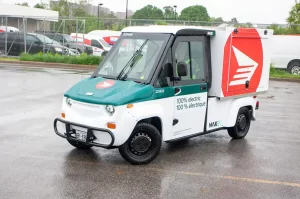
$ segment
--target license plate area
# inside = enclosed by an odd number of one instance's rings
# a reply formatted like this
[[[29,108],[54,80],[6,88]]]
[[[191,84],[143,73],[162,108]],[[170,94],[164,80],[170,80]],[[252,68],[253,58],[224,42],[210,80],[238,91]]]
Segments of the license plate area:
[[[70,125],[70,130],[73,131],[74,135],[74,138],[80,141],[86,142],[87,138],[87,130],[88,132],[87,128],[80,127],[72,125]]]

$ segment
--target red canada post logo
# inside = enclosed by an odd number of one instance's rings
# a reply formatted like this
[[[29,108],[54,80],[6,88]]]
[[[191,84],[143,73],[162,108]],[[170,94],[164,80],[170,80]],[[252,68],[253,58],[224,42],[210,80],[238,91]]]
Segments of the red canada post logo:
[[[229,37],[224,48],[223,72],[222,79],[222,90],[225,97],[235,95],[251,93],[256,91],[259,85],[262,73],[263,63],[263,52],[261,40],[260,36],[256,29],[242,29],[238,29],[238,34],[232,33]],[[249,86],[250,87],[246,88],[246,82],[249,81]]]
[[[107,81],[99,82],[100,83],[96,84],[96,88],[99,89],[103,89],[111,87],[115,84],[115,81],[111,80],[105,80]]]

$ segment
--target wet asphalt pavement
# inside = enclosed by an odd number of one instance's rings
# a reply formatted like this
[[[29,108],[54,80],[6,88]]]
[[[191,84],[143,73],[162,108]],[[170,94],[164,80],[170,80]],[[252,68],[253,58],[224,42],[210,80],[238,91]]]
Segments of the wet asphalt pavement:
[[[53,119],[59,116],[62,96],[67,89],[90,73],[55,69],[25,68],[0,64],[0,199],[21,198],[31,199],[40,198],[173,198],[265,198],[300,198],[300,85],[300,83],[270,82],[270,88],[268,93],[260,96],[260,109],[257,113],[257,121],[253,122],[248,136],[243,140],[235,141],[230,139],[226,131],[221,131],[200,137],[193,138],[187,142],[172,144],[164,143],[159,155],[150,165],[136,166],[130,165],[119,154],[117,149],[110,150],[95,148],[85,151],[80,151],[69,145],[67,141],[57,136],[53,130]]]

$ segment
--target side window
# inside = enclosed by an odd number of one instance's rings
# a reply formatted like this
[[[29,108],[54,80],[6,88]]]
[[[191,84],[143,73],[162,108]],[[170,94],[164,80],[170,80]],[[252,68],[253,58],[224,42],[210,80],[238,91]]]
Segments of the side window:
[[[62,42],[61,43],[63,42],[63,37],[60,35],[55,35],[55,36],[54,40],[58,42]],[[64,42],[66,42],[65,40]]]
[[[184,62],[187,66],[187,76],[181,77],[181,80],[201,80],[205,81],[205,65],[204,46],[203,42],[199,41],[181,41],[183,42],[179,42],[179,43],[175,50],[175,66],[174,70],[176,71],[175,76],[178,77],[177,70],[177,64],[180,62]]]
[[[157,80],[155,82],[154,86],[157,87],[167,87],[172,86],[172,81],[171,83],[170,78],[166,77],[166,75],[163,71],[162,69],[158,76]],[[167,54],[165,58],[162,66],[164,67],[164,65],[168,63],[172,63],[171,49],[169,49]]]
[[[94,47],[103,48],[101,44],[96,40],[92,40],[91,45]]]
[[[190,69],[191,69],[190,55],[189,42],[182,41],[184,42],[180,42],[175,50],[175,69],[174,67],[175,73],[175,77],[178,77],[177,70],[177,66],[179,62],[185,62],[183,63],[187,64],[187,76],[181,77],[181,80],[189,80],[193,79],[191,77]]]
[[[36,39],[34,36],[30,35],[26,35],[26,44],[28,45],[35,44],[33,43],[37,40]]]
[[[205,55],[204,53],[205,51],[203,42],[199,41],[191,41],[190,43],[191,53],[191,57],[192,63],[191,61],[192,67],[191,66],[192,72],[192,78],[194,79],[201,80],[205,81]]]

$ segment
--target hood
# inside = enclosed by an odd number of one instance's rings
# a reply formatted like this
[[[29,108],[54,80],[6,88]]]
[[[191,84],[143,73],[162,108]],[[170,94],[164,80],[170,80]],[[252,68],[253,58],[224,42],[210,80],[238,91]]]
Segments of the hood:
[[[139,84],[133,81],[128,80],[124,81],[107,79],[102,77],[95,78],[88,78],[81,81],[75,85],[66,92],[64,96],[78,101],[95,104],[116,105],[114,106],[127,104],[145,100],[153,97],[154,93],[154,88],[149,85]]]

